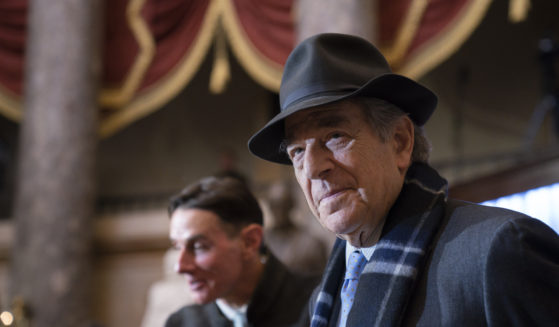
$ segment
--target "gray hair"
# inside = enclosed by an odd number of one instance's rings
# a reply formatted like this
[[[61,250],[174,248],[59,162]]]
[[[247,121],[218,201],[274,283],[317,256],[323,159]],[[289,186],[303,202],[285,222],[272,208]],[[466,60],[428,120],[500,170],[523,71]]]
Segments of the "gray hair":
[[[382,99],[361,97],[354,100],[357,104],[362,106],[369,120],[380,139],[385,143],[389,138],[396,121],[400,118],[407,115],[405,112],[395,105]],[[425,134],[423,127],[419,126],[414,122],[414,145],[411,158],[411,162],[420,162],[427,163],[431,149],[431,145]]]

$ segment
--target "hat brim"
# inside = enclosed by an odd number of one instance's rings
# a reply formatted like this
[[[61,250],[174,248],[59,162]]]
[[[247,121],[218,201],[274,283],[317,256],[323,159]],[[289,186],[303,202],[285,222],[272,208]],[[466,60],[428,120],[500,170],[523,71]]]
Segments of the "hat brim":
[[[274,117],[259,131],[249,139],[248,146],[251,153],[265,160],[282,164],[291,165],[291,161],[284,150],[280,146],[285,139],[284,130],[284,119],[297,112],[318,106],[356,97],[369,97],[382,99],[397,106],[409,115],[413,122],[419,126],[423,126],[432,114],[437,104],[437,98],[435,94],[425,87],[406,77],[391,73],[378,76],[369,81],[359,89],[332,93],[318,94],[291,104]]]

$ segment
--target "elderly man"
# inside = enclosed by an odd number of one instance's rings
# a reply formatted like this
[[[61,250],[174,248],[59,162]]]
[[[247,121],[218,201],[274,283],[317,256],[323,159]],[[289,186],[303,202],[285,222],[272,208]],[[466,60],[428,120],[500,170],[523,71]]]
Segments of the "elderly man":
[[[302,277],[289,272],[272,254],[262,254],[266,250],[263,245],[262,212],[257,201],[244,183],[236,179],[228,177],[221,178],[209,177],[187,187],[179,194],[172,199],[169,205],[169,213],[171,217],[170,237],[174,245],[180,252],[177,264],[177,272],[185,275],[196,304],[184,307],[170,316],[165,325],[167,327],[204,327],[291,326],[308,324],[308,315],[304,309],[310,295],[318,280],[313,277]]]
[[[280,90],[281,112],[249,140],[249,148],[253,154],[276,163],[291,164],[311,210],[323,226],[338,236],[321,282],[310,301],[311,326],[556,326],[559,320],[559,238],[549,227],[520,213],[447,199],[447,182],[427,164],[429,145],[421,129],[435,109],[437,98],[430,90],[405,77],[392,73],[384,57],[373,45],[358,37],[338,34],[321,34],[307,39],[295,48],[287,60]]]

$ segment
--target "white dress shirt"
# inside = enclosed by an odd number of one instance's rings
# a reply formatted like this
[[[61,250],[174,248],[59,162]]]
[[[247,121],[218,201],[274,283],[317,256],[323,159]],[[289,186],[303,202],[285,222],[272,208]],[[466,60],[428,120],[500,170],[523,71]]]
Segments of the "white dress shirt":
[[[234,307],[230,305],[223,300],[217,298],[216,304],[222,313],[230,320],[234,323],[234,327],[247,327],[248,325],[246,314],[248,306],[248,304],[245,304],[239,307]]]

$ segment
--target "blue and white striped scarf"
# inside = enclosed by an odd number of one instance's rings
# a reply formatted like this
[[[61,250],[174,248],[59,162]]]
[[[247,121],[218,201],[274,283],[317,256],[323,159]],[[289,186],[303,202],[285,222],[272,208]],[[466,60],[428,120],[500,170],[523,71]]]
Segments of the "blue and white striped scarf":
[[[398,326],[401,322],[408,301],[413,291],[415,282],[422,268],[443,215],[443,205],[446,198],[447,183],[437,172],[427,165],[414,163],[409,169],[400,195],[389,213],[379,241],[373,255],[361,274],[352,309],[348,318],[347,326]],[[337,239],[318,291],[318,294],[311,320],[311,327],[324,327],[328,325],[345,270],[345,241]]]

